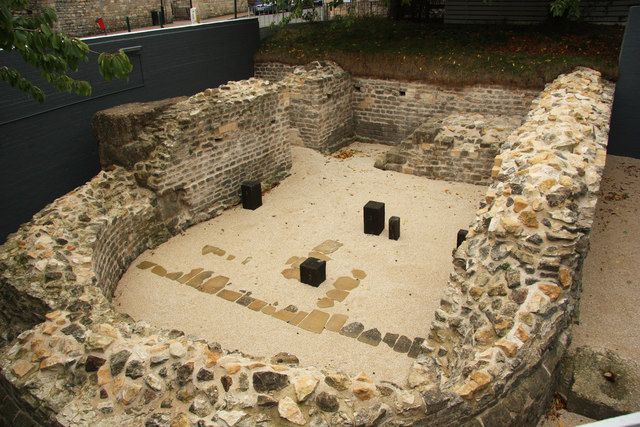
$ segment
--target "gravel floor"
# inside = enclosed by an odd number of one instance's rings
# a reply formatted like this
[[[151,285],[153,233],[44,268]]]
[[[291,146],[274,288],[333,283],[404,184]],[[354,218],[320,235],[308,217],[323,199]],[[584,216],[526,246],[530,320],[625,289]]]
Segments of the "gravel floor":
[[[270,356],[282,351],[294,352],[302,363],[330,367],[355,375],[362,370],[379,379],[404,382],[412,359],[381,342],[375,346],[326,330],[318,334],[275,318],[272,312],[293,305],[301,311],[345,315],[349,322],[361,322],[367,330],[375,328],[384,336],[388,333],[425,338],[452,268],[451,255],[458,229],[467,227],[474,217],[477,205],[485,191],[485,187],[429,179],[373,169],[374,157],[389,147],[370,144],[353,144],[345,159],[328,157],[301,147],[293,147],[294,166],[291,177],[263,196],[264,205],[254,212],[235,207],[218,217],[194,227],[157,248],[142,254],[123,277],[116,292],[115,305],[121,311],[163,327],[174,328],[220,343],[225,347],[256,355]],[[224,290],[226,297],[232,298],[242,291],[252,292],[250,296],[272,304],[261,312],[224,300],[222,295],[208,294],[173,280],[136,267],[144,260],[163,266],[155,272],[187,272],[200,267],[220,281],[230,278]],[[287,279],[282,275],[295,273],[294,257],[307,257],[319,245],[327,240],[338,241],[343,245],[333,252],[327,251],[327,281],[317,288],[302,284],[295,278]],[[386,228],[381,236],[364,235],[362,231],[362,207],[369,199],[386,202],[386,217],[401,216],[401,237],[399,241],[388,240]],[[340,277],[346,287],[348,293],[336,292],[332,284]],[[280,316],[288,319],[289,314],[281,311]]]

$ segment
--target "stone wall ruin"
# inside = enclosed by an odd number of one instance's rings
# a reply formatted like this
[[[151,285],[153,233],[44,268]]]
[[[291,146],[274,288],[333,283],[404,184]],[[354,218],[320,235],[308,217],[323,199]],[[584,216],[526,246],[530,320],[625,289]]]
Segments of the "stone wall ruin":
[[[415,130],[407,139],[384,154],[376,161],[376,168],[422,176],[433,179],[464,182],[475,184],[489,184],[495,158],[509,135],[521,122],[521,118],[506,116],[492,116],[469,113],[455,113],[444,118],[433,118],[426,121]]]
[[[494,176],[466,240],[454,253],[453,271],[423,350],[407,373],[405,384],[374,382],[364,373],[352,377],[320,367],[300,366],[294,358],[255,357],[225,350],[214,343],[137,322],[115,311],[109,301],[115,284],[132,259],[148,248],[156,246],[184,227],[219,213],[238,198],[234,193],[239,175],[220,181],[215,175],[248,160],[247,169],[263,180],[281,180],[288,168],[288,85],[255,80],[233,83],[180,101],[158,113],[161,119],[136,131],[137,161],[126,164],[114,157],[110,167],[85,185],[53,202],[10,237],[0,249],[0,287],[2,298],[0,365],[0,420],[7,425],[26,423],[49,425],[275,425],[290,423],[298,425],[535,425],[554,389],[554,373],[567,344],[568,325],[579,301],[581,268],[585,257],[605,157],[612,87],[593,70],[581,69],[557,78],[537,97],[523,123],[508,136],[494,162]],[[163,207],[162,199],[173,193],[180,194],[180,213],[174,218]]]
[[[534,97],[538,95],[537,91],[478,85],[461,88],[445,88],[417,82],[404,82],[352,77],[347,80],[339,68],[328,68],[325,62],[323,79],[334,92],[341,93],[340,102],[327,100],[334,110],[329,110],[308,87],[299,86],[305,95],[298,97],[298,104],[310,106],[306,108],[297,107],[290,113],[293,127],[300,129],[304,145],[325,152],[340,148],[340,144],[317,143],[313,137],[322,133],[308,125],[319,115],[334,124],[336,115],[351,124],[346,133],[353,140],[391,145],[390,151],[375,164],[378,168],[433,178],[480,184],[486,184],[490,181],[493,162],[507,136],[521,123]],[[274,82],[292,81],[293,75],[303,73],[303,68],[274,63],[258,63],[255,69],[255,76]],[[344,106],[351,103],[347,114]],[[310,101],[309,95],[316,101]]]
[[[351,108],[351,76],[335,64],[330,62],[316,63],[297,68],[283,79],[282,83],[290,88],[289,92],[291,107],[289,111],[289,117],[292,128],[296,130],[303,143],[307,147],[325,153],[331,153],[353,142],[354,132],[353,112]]]

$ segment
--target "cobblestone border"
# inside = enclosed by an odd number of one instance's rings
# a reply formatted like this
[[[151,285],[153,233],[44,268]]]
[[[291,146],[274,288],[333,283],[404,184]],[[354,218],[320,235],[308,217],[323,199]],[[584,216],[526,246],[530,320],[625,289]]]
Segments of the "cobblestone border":
[[[16,408],[3,414],[5,423],[57,425],[287,425],[533,425],[554,388],[553,380],[558,362],[567,345],[567,330],[579,297],[582,264],[588,249],[588,242],[605,156],[612,89],[594,70],[579,69],[552,82],[537,98],[523,125],[513,132],[496,158],[492,182],[466,240],[454,254],[454,270],[422,353],[408,372],[406,384],[374,383],[364,372],[354,377],[316,367],[301,367],[293,355],[258,358],[226,351],[215,344],[134,321],[112,310],[109,299],[113,286],[134,257],[190,224],[218,212],[193,203],[195,213],[170,222],[162,205],[162,181],[150,180],[149,167],[159,173],[172,160],[171,141],[160,142],[163,148],[133,172],[116,166],[46,207],[7,241],[0,251],[0,289],[2,293],[2,376],[2,408]],[[241,83],[200,95],[169,109],[180,114],[165,117],[164,130],[193,119],[209,97],[216,101],[253,105],[255,98],[276,100],[280,93],[253,79],[248,97]],[[235,133],[244,127],[217,123],[213,128]]]

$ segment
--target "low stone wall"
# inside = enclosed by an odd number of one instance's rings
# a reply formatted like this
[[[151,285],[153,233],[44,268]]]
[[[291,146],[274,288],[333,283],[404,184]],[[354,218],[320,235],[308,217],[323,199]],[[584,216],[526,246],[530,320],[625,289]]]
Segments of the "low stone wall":
[[[404,82],[353,77],[352,104],[356,139],[363,141],[396,145],[408,137],[428,118],[442,118],[454,113],[478,113],[486,115],[523,117],[529,109],[531,101],[538,95],[539,91],[512,89],[496,86],[475,86],[460,88],[445,88],[434,85],[415,82]],[[275,63],[256,63],[254,76],[275,82],[282,80],[296,68],[288,65]]]
[[[297,131],[305,146],[326,153],[330,153],[351,143],[354,135],[353,114],[351,106],[351,88],[352,84],[350,75],[332,62],[315,62],[303,67],[297,67],[281,81],[289,90],[291,107],[289,111],[290,126]]]
[[[605,157],[613,85],[601,80],[598,73],[588,69],[580,69],[571,74],[562,76],[547,86],[535,102],[523,125],[511,134],[496,159],[493,180],[466,241],[454,254],[455,271],[430,332],[429,343],[436,361],[447,373],[449,389],[479,410],[494,405],[496,396],[507,396],[511,387],[529,376],[540,362],[553,366],[559,357],[544,358],[545,354],[566,346],[565,335],[579,298],[582,266],[588,250],[588,243]],[[516,424],[527,415],[527,409],[513,407],[507,411]]]
[[[372,79],[355,79],[354,84],[354,98],[353,102],[358,140],[396,144],[408,137],[426,118],[447,116],[452,113],[479,113],[488,115],[511,116],[524,116],[529,109],[531,101],[538,95],[538,91],[509,89],[501,87],[481,86],[473,86],[455,89],[420,83],[409,83]]]
[[[218,345],[173,331],[160,330],[116,313],[108,301],[114,282],[131,258],[177,231],[157,195],[174,182],[200,176],[179,171],[207,169],[216,170],[219,163],[234,160],[218,156],[200,164],[204,149],[214,151],[216,143],[229,143],[231,155],[243,158],[230,141],[257,120],[232,125],[237,110],[260,103],[276,122],[254,126],[258,137],[285,115],[287,86],[277,89],[257,80],[234,84],[197,95],[162,112],[162,129],[146,128],[139,138],[154,138],[158,147],[144,153],[131,171],[116,165],[84,186],[52,203],[0,247],[0,288],[22,301],[24,314],[1,325],[9,341],[0,350],[2,405],[16,410],[3,417],[16,424],[26,411],[35,422],[47,425],[139,425],[154,426],[292,424],[301,425],[534,425],[553,391],[555,370],[567,344],[567,328],[579,298],[581,273],[605,157],[612,88],[593,71],[583,69],[557,79],[537,98],[524,124],[510,135],[496,159],[493,180],[466,240],[454,254],[454,270],[429,335],[404,384],[375,383],[364,373],[352,377],[320,367],[302,367],[294,356],[254,357],[221,349]],[[200,220],[199,212],[215,212],[195,204],[193,220]],[[272,96],[284,96],[274,113],[270,108]],[[201,182],[188,191],[210,191]],[[190,132],[200,126],[204,138]]]
[[[274,82],[279,82],[292,73],[296,66],[294,66],[278,63],[255,63],[254,68],[254,77]]]
[[[443,119],[431,118],[420,126],[405,140],[377,159],[376,164],[378,168],[427,177],[433,179],[464,182],[475,184],[489,184],[495,158],[509,135],[522,121],[516,117],[486,116],[478,114],[459,114],[455,113]]]
[[[143,187],[151,189],[158,197],[159,209],[164,219],[169,221],[171,227],[183,228],[216,215],[226,208],[239,202],[240,184],[244,181],[259,180],[265,190],[286,176],[291,166],[291,155],[286,132],[288,128],[287,108],[288,104],[287,93],[280,90],[280,86],[253,79],[243,82],[232,82],[215,89],[209,89],[186,100],[161,104],[120,106],[98,114],[93,123],[100,142],[103,168],[116,163],[135,172],[135,177]],[[110,129],[113,123],[121,125],[112,138]],[[144,127],[130,125],[142,116]],[[122,119],[123,111],[135,120]]]

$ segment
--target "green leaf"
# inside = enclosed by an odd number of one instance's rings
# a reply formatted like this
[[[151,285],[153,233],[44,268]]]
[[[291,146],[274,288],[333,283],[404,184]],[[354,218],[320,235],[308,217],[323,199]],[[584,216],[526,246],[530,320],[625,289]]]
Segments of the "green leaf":
[[[7,51],[15,51],[20,54],[24,61],[41,72],[42,77],[55,89],[87,96],[91,95],[91,86],[89,82],[74,79],[67,74],[72,71],[77,71],[80,62],[86,62],[91,51],[88,45],[82,41],[55,30],[57,19],[55,9],[45,8],[35,13],[28,13],[29,0],[0,0],[0,49]],[[113,53],[101,53],[98,57],[98,65],[101,73],[107,80],[128,78],[133,67],[124,51]],[[11,86],[28,94],[39,102],[43,102],[45,98],[44,92],[14,69],[0,66],[0,81],[5,81]]]

